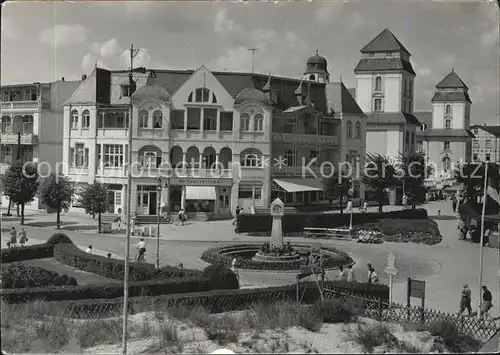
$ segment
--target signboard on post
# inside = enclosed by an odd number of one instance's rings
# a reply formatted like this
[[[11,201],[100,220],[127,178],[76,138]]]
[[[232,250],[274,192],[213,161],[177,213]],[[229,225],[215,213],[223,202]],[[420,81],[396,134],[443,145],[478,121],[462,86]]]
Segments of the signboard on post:
[[[398,272],[395,266],[396,258],[396,254],[394,253],[389,253],[387,258],[388,264],[384,271],[389,275],[389,286],[390,290],[389,297],[389,303],[392,304],[393,300],[392,293],[393,295],[393,276],[396,276]]]
[[[420,298],[421,300],[421,318],[422,324],[424,321],[425,297],[425,281],[413,280],[410,278],[408,278],[407,295],[408,318],[410,319],[410,312],[411,300],[410,302],[411,297]]]

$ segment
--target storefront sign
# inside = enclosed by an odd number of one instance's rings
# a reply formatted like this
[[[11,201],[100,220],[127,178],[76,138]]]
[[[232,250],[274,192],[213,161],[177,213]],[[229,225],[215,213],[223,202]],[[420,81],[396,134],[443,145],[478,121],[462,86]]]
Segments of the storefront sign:
[[[264,177],[260,176],[243,176],[239,179],[242,181],[263,181],[264,179]]]
[[[172,185],[199,186],[232,186],[232,179],[218,179],[202,178],[198,179],[194,178],[170,178],[169,184]]]

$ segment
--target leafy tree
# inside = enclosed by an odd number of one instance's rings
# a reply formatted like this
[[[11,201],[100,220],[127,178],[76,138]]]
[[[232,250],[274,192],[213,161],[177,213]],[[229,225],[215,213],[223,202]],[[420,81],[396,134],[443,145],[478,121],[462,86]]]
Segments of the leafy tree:
[[[20,162],[16,162],[10,166],[2,178],[3,182],[5,195],[9,197],[9,200],[18,204],[21,208],[21,224],[24,224],[24,216],[25,204],[34,200],[39,186],[39,178],[36,165],[31,163],[24,164]]]
[[[387,196],[387,192],[389,188],[394,186],[397,184],[396,169],[391,160],[386,156],[378,154],[366,154],[366,170],[362,177],[363,183],[371,188],[375,194],[375,197],[379,204],[379,212],[383,212],[383,204]]]
[[[60,214],[62,210],[68,210],[75,192],[75,187],[68,177],[61,174],[57,175],[53,173],[43,181],[41,195],[43,203],[44,203],[51,208],[56,210],[57,214],[57,228],[60,229]]]
[[[472,201],[477,202],[478,198],[482,198],[484,186],[485,164],[483,163],[472,162],[470,163],[459,164],[454,171],[454,176],[456,181],[464,186],[463,194],[466,201]],[[489,177],[493,179],[496,186],[500,180],[499,174],[500,168],[498,164],[494,163],[489,163],[488,172]]]
[[[339,209],[341,214],[343,214],[343,202],[344,196],[348,196],[348,194],[352,184],[351,182],[351,178],[346,174],[346,170],[342,171],[336,170],[331,177],[323,179],[324,192],[331,204],[334,199],[339,199]]]
[[[98,215],[98,228],[99,234],[101,231],[101,213],[105,213],[107,210],[109,202],[108,201],[108,191],[106,185],[96,181],[94,183],[86,186],[81,193],[83,207],[85,208],[86,213],[93,215],[96,214]]]
[[[424,184],[425,178],[432,173],[432,169],[426,165],[426,158],[424,153],[412,152],[407,152],[399,154],[398,163],[398,172],[401,176],[400,179],[404,187],[405,194],[407,195],[412,206],[412,209],[415,210],[417,203],[423,203],[425,200],[426,189]]]

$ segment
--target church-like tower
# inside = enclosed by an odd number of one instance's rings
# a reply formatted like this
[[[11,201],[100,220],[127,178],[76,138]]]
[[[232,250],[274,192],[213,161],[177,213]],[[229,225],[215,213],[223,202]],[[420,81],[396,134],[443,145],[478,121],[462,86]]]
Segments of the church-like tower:
[[[302,78],[303,80],[319,82],[324,83],[329,83],[329,75],[327,65],[327,60],[323,57],[319,55],[318,51],[316,51],[316,54],[308,59],[306,65],[306,71],[303,73]]]

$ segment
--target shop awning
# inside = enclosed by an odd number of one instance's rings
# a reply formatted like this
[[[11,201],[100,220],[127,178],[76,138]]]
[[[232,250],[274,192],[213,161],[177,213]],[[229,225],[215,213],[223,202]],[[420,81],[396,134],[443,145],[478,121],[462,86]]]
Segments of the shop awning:
[[[211,186],[186,186],[186,200],[216,200],[216,194],[215,187]]]
[[[323,182],[319,179],[302,179],[274,179],[274,182],[286,191],[289,192],[296,192],[317,191],[323,191]]]

